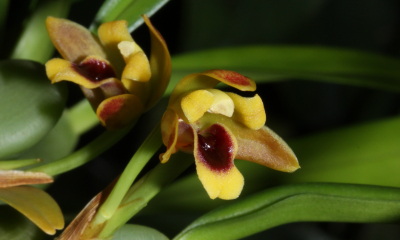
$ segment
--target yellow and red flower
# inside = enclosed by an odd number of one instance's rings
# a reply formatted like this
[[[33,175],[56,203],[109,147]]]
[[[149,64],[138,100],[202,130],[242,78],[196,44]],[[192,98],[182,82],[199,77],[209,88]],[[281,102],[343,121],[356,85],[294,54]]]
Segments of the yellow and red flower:
[[[266,121],[266,115],[262,100],[257,94],[253,97],[249,98],[242,97],[234,93],[224,92],[213,88],[220,82],[227,84],[242,91],[256,91],[256,85],[253,80],[233,71],[221,70],[212,70],[188,75],[179,82],[172,92],[168,107],[161,121],[161,127],[163,143],[167,146],[167,151],[159,156],[162,163],[167,162],[172,154],[179,150],[195,154],[194,155],[198,176],[210,198],[233,199],[237,198],[241,193],[244,183],[243,177],[234,164],[234,159],[238,159],[250,161],[284,172],[292,172],[298,169],[299,165],[296,156],[287,144],[276,134],[264,125]]]
[[[53,83],[61,81],[69,81],[79,84],[84,94],[95,111],[101,123],[110,130],[123,128],[139,117],[141,113],[152,107],[163,94],[169,82],[171,71],[171,63],[169,51],[164,40],[160,34],[153,26],[147,16],[143,15],[145,22],[150,29],[151,39],[151,51],[150,62],[140,46],[135,43],[128,30],[126,21],[118,21],[103,23],[98,30],[98,37],[82,26],[68,20],[49,17],[46,21],[46,25],[51,41],[64,59],[52,59],[46,63],[46,74]]]

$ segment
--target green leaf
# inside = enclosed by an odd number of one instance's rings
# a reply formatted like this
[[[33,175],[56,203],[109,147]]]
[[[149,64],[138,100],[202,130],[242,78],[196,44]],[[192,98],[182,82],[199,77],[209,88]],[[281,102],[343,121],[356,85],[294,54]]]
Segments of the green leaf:
[[[64,226],[64,219],[61,210],[57,204],[52,197],[42,190],[36,188],[31,186],[16,186],[18,187],[0,188],[0,199],[14,208],[23,214],[28,218],[46,233],[52,235],[56,233],[56,229],[62,229]]]
[[[182,231],[175,239],[239,239],[276,226],[292,222],[315,221],[351,222],[366,223],[378,223],[399,221],[400,213],[400,190],[396,188],[343,184],[331,184],[315,183],[313,184],[302,184],[280,187],[268,190],[211,212],[199,218]]]
[[[106,0],[98,12],[90,28],[92,31],[96,32],[98,28],[102,23],[111,21],[120,20],[124,20],[128,21],[128,28],[130,32],[134,31],[138,27],[144,22],[141,15],[145,14],[149,17],[153,15],[157,11],[165,4],[170,0]]]
[[[11,55],[11,58],[16,59],[24,59],[36,61],[44,63],[53,55],[54,47],[48,35],[45,24],[46,18],[49,16],[64,18],[68,15],[71,0],[41,0],[38,5],[28,20],[26,25]]]
[[[278,172],[251,162],[235,160],[235,164],[244,177],[245,183],[241,197],[267,188],[274,184],[309,182],[329,182],[346,183],[367,184],[400,187],[400,175],[396,173],[400,166],[400,150],[399,146],[400,138],[400,117],[388,119],[341,128],[293,140],[287,142],[298,158],[301,168],[293,173]],[[148,212],[177,211],[204,212],[225,204],[223,200],[215,200],[211,201],[207,195],[196,174],[192,174],[174,183],[155,197],[144,210]]]
[[[43,160],[41,163],[31,166],[34,167],[38,167],[63,158],[70,154],[74,149],[79,139],[79,135],[72,131],[72,127],[69,121],[66,112],[64,111],[63,115],[53,129],[41,140],[34,146],[21,154],[20,158],[39,158]]]
[[[400,139],[400,118],[397,117],[389,119],[383,120],[320,133],[289,142],[290,145],[297,156],[301,165],[301,169],[293,174],[289,174],[284,177],[280,174],[282,181],[286,183],[303,182],[331,182],[354,183],[368,184],[400,187],[400,177],[397,171],[400,167],[400,149],[399,145]]]
[[[42,159],[24,159],[20,160],[8,160],[0,161],[0,170],[8,170],[15,169],[23,167],[32,165],[37,164],[42,161],[40,160]]]
[[[199,72],[211,69],[222,69],[233,70],[250,77],[258,83],[262,83],[292,79],[312,80],[382,89],[393,91],[400,91],[400,61],[396,59],[359,51],[320,47],[273,46],[264,45],[266,46],[254,46],[225,48],[195,52],[173,57],[172,61],[173,71],[171,81],[166,91],[166,95],[170,94],[177,83],[182,77],[190,73]]]
[[[38,235],[44,235],[39,228],[30,221],[23,215],[14,209],[6,205],[2,205],[4,206],[0,206],[0,233],[1,239],[8,240],[28,240],[39,239],[35,237]]]
[[[116,231],[114,235],[113,240],[125,240],[129,239],[142,240],[168,240],[168,239],[165,235],[154,229],[145,226],[129,224],[126,224]]]
[[[0,112],[4,113],[0,115],[0,158],[10,157],[15,154],[30,148],[39,142],[54,126],[57,122],[64,108],[67,94],[66,85],[62,84],[52,85],[46,76],[44,66],[34,62],[21,60],[9,60],[0,62]]]

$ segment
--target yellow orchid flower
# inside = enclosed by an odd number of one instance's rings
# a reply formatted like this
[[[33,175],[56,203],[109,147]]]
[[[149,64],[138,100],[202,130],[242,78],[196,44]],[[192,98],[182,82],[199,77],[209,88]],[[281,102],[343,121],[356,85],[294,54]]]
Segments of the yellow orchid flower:
[[[143,15],[146,24],[149,28],[151,36],[151,55],[149,61],[141,48],[135,43],[128,30],[126,21],[118,21],[103,23],[98,30],[98,37],[82,26],[71,21],[52,17],[47,18],[46,25],[50,38],[56,48],[64,59],[52,59],[46,63],[46,74],[53,83],[61,81],[69,81],[79,84],[84,94],[95,111],[100,121],[107,129],[111,130],[123,128],[139,117],[141,113],[152,107],[163,94],[169,82],[171,71],[171,61],[168,49],[164,40],[160,34],[153,26],[147,16]]]
[[[16,170],[8,170],[0,169],[0,200],[6,203],[20,212],[24,215],[46,233],[52,235],[56,233],[56,230],[62,229],[64,226],[64,219],[60,208],[53,198],[48,194],[42,190],[32,186],[24,186],[26,185],[41,184],[53,182],[53,178],[45,173]]]
[[[299,165],[296,156],[287,144],[276,134],[265,126],[266,116],[262,100],[257,94],[251,98],[245,98],[233,93],[224,92],[213,88],[220,82],[227,84],[242,91],[256,91],[256,85],[253,80],[233,71],[221,70],[212,70],[193,74],[185,77],[178,83],[172,92],[168,107],[162,118],[161,125],[162,139],[168,150],[159,156],[162,163],[167,162],[172,154],[179,150],[194,154],[197,171],[200,180],[211,199],[219,198],[224,199],[236,199],[240,194],[244,184],[243,177],[234,164],[234,159],[238,159],[250,161],[284,172],[292,172],[298,169]]]

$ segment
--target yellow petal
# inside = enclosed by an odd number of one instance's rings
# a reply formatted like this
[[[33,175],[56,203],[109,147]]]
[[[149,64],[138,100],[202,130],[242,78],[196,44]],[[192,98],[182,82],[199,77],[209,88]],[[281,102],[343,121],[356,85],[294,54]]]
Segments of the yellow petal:
[[[214,88],[220,81],[228,85],[236,88],[243,91],[255,91],[256,87],[254,80],[253,80],[233,71],[221,70],[211,70],[200,73],[196,73],[188,75],[181,79],[175,87],[171,95],[170,100],[171,105],[185,93],[201,89],[207,89]]]
[[[193,126],[199,131],[206,129],[215,123],[220,123],[227,127],[234,135],[238,143],[238,150],[236,155],[236,159],[246,160],[260,164],[276,170],[287,172],[292,172],[300,168],[298,161],[295,155],[288,145],[276,134],[270,129],[265,126],[257,130],[250,129],[244,125],[222,115],[219,115],[206,113],[203,117],[198,120]]]
[[[46,27],[51,40],[54,45],[63,58],[75,63],[79,63],[88,56],[93,55],[101,57],[106,59],[106,51],[100,43],[99,39],[88,30],[82,26],[71,21],[52,17],[48,17],[46,20]]]
[[[207,111],[211,113],[224,115],[228,117],[230,117],[233,115],[235,107],[233,100],[228,96],[228,94],[222,91],[215,89],[206,89],[214,95],[214,100],[212,104],[208,110]]]
[[[143,52],[141,48],[135,42],[131,41],[122,41],[117,45],[120,52],[126,63],[130,60],[128,59],[139,52]]]
[[[121,20],[119,21],[115,21],[103,23],[99,28],[98,31],[98,35],[103,45],[107,47],[116,48],[117,50],[117,46],[120,42],[125,41],[133,42],[133,39],[130,34],[127,28],[128,24],[126,20]]]
[[[162,139],[164,144],[167,148],[166,152],[160,155],[160,159],[161,163],[166,163],[169,159],[171,155],[177,151],[176,145],[178,137],[178,116],[173,110],[169,109],[167,109],[162,118],[161,123],[161,129]]]
[[[40,184],[49,183],[53,182],[53,178],[50,176],[44,173],[40,172],[33,172],[17,170],[0,170],[0,188],[4,188],[22,185],[35,184]]]
[[[104,23],[99,27],[98,32],[99,37],[101,42],[105,47],[107,51],[107,57],[113,64],[116,69],[117,73],[122,73],[123,69],[124,69],[125,63],[123,58],[118,47],[118,44],[123,41],[126,41],[134,43],[136,51],[142,51],[140,47],[136,44],[135,44],[127,28],[128,24],[124,19],[119,21],[115,21]],[[117,77],[120,78],[120,76]]]
[[[188,120],[188,124],[196,121],[204,115],[213,103],[214,102],[214,98],[213,94],[206,90],[199,90],[190,93],[183,97],[181,103],[181,108],[184,114],[184,117],[180,116],[181,118],[185,120],[185,118]]]
[[[126,79],[135,81],[144,82],[148,82],[151,77],[151,72],[149,62],[145,54],[141,51],[135,54],[129,58],[127,63],[123,71],[122,75],[122,79]]]
[[[171,74],[171,58],[165,41],[161,35],[154,27],[146,15],[142,15],[146,24],[150,30],[151,42],[151,47],[150,64],[151,74],[150,85],[151,90],[150,95],[145,107],[146,111],[155,105],[159,99],[164,93],[169,83],[170,78]]]
[[[196,168],[198,176],[201,182],[207,193],[211,199],[220,198],[226,200],[236,199],[240,194],[243,188],[244,184],[244,179],[242,175],[235,166],[225,172],[217,172],[213,171],[208,168],[203,164],[196,161]]]
[[[131,124],[135,120],[139,118],[143,111],[143,105],[140,100],[140,99],[133,95],[129,94],[123,94],[113,97],[109,98],[103,101],[99,106],[96,111],[97,115],[103,126],[110,130],[114,130],[121,129]]]
[[[233,199],[237,198],[242,190],[244,183],[243,177],[234,165],[233,162],[238,147],[236,139],[230,130],[221,124],[213,124],[208,128],[195,135],[194,153],[197,171],[200,180],[211,199],[218,197],[222,199]]]
[[[62,213],[59,207],[52,197],[43,191],[39,189],[29,186],[20,186],[8,188],[0,189],[0,199],[14,208],[23,214],[34,223],[41,229],[46,233],[52,235],[56,233],[56,229],[62,229],[64,226],[64,221]]]
[[[45,64],[46,68],[46,73],[49,79],[54,83],[66,80],[66,81],[70,81],[90,89],[96,88],[110,81],[110,79],[117,77],[114,70],[107,60],[101,58],[96,56],[88,56],[79,64],[72,63],[66,60],[62,59],[53,59],[49,61]]]
[[[266,121],[266,115],[263,103],[261,99],[258,94],[251,98],[245,98],[233,93],[226,93],[233,101],[235,106],[235,110],[232,117],[233,119],[242,123],[251,129],[257,130],[264,126]]]

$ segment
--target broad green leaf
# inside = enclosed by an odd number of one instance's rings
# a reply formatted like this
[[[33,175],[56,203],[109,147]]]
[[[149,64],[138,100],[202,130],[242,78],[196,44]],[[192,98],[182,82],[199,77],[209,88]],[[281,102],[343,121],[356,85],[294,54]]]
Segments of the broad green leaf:
[[[0,213],[1,211],[0,218],[0,239],[9,240],[31,240],[38,239],[36,235],[44,235],[39,228],[23,215],[14,209],[6,205],[2,205],[4,206],[0,206]]]
[[[64,108],[67,94],[66,85],[62,84],[52,85],[46,76],[44,66],[34,62],[22,60],[9,60],[0,62],[0,110],[3,114],[0,115],[0,158],[4,158],[20,152],[30,148],[39,142],[54,126],[57,122]]]
[[[73,151],[79,139],[79,135],[72,131],[72,126],[68,120],[68,116],[66,111],[64,111],[63,115],[53,129],[41,140],[34,146],[21,154],[20,158],[38,158],[43,159],[41,163],[31,166],[33,167],[38,167],[60,159],[65,157]]]
[[[394,118],[363,124],[316,134],[289,142],[290,145],[298,157],[301,167],[299,171],[284,177],[280,175],[284,183],[302,182],[331,182],[354,183],[380,185],[387,186],[400,187],[400,175],[396,173],[400,166],[400,137],[398,133],[400,130],[400,117]]]
[[[165,4],[170,0],[106,0],[98,12],[90,28],[93,31],[97,31],[97,29],[102,23],[111,21],[120,20],[124,20],[128,21],[128,28],[130,32],[134,31],[138,27],[144,22],[141,15],[145,14],[149,17],[153,15],[157,11]]]
[[[113,240],[125,240],[129,239],[142,240],[169,240],[166,236],[155,229],[148,227],[139,225],[127,224],[126,224],[116,231],[114,235]]]
[[[11,55],[11,58],[16,59],[24,59],[36,61],[44,63],[53,55],[54,48],[48,35],[45,24],[46,18],[49,16],[64,18],[66,17],[69,11],[70,4],[71,0],[42,0],[34,10],[32,16],[30,16],[24,29]]]
[[[182,231],[175,239],[185,240],[196,239],[239,239],[276,226],[292,222],[315,221],[373,223],[396,222],[400,217],[400,189],[396,188],[370,186],[366,185],[334,184],[312,183],[314,184],[307,184],[289,185],[268,190],[237,202],[215,210],[199,218]]]
[[[64,228],[64,220],[63,216],[59,207],[52,197],[46,193],[44,191],[31,186],[17,186],[19,187],[1,188],[0,191],[0,200],[8,204],[23,214],[28,218],[46,233],[49,234],[55,234],[56,230]]]
[[[173,71],[171,81],[166,91],[166,95],[170,94],[174,87],[181,78],[189,73],[205,71],[211,69],[224,69],[237,71],[242,74],[251,77],[258,83],[263,83],[291,79],[312,80],[390,90],[391,91],[400,91],[400,61],[396,59],[374,54],[359,51],[320,47],[273,46],[266,45],[260,46],[235,47],[200,51],[173,57],[172,61]]]
[[[387,119],[333,130],[293,140],[287,142],[298,157],[301,168],[293,173],[286,173],[278,172],[250,162],[235,160],[235,164],[243,175],[245,179],[245,184],[241,197],[269,187],[274,184],[306,182],[331,182],[346,183],[367,184],[400,187],[400,175],[396,173],[400,166],[400,124],[400,117]],[[202,212],[210,210],[226,202],[219,200],[210,201],[195,173],[178,181],[163,191],[150,202],[146,212],[161,211],[180,211]]]

